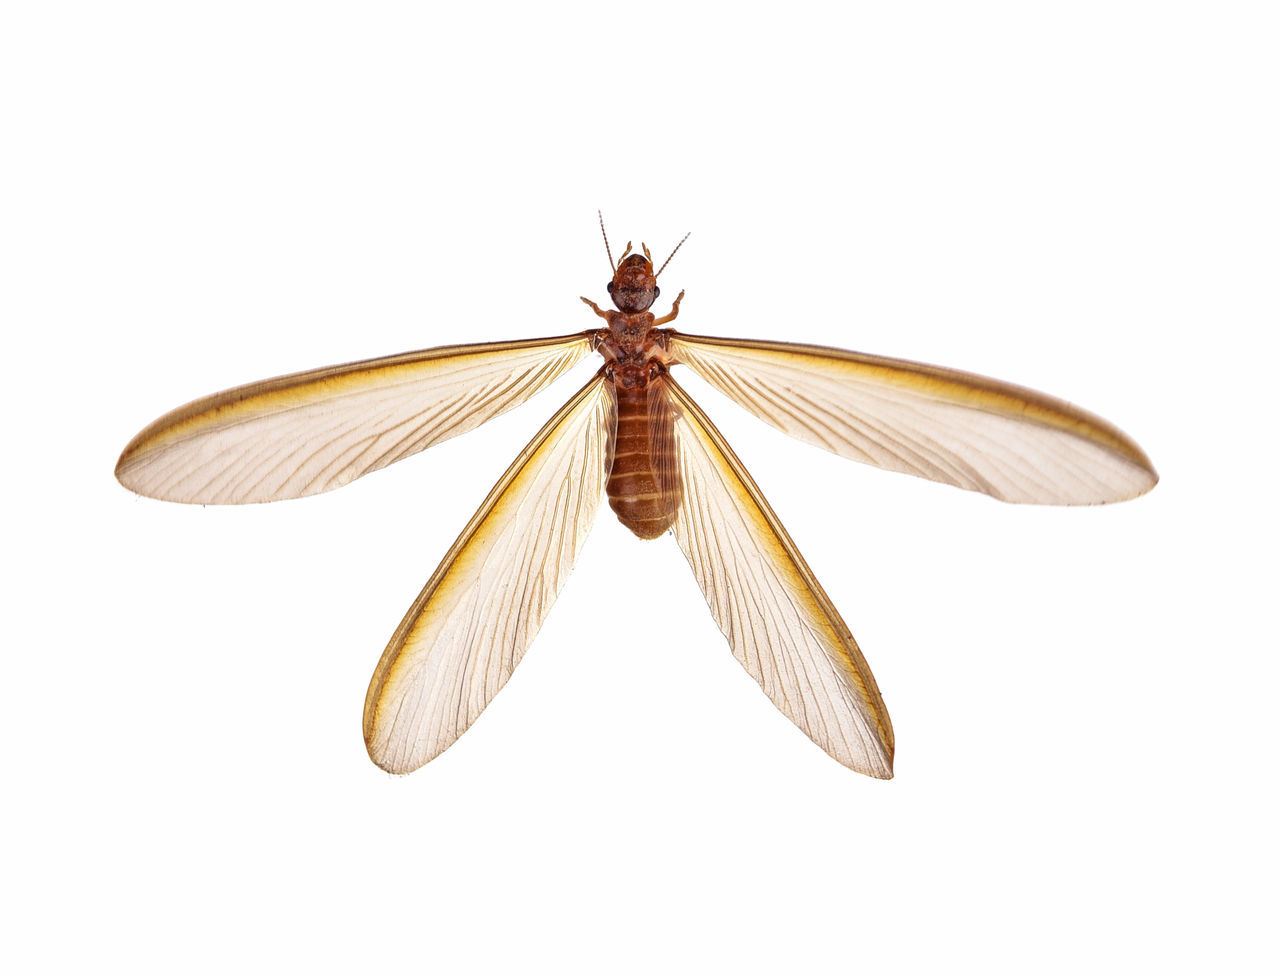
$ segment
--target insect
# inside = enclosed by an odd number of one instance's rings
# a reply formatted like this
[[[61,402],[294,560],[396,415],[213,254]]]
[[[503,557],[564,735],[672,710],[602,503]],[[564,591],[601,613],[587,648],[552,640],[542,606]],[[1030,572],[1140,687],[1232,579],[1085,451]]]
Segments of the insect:
[[[714,425],[672,376],[672,367],[685,365],[749,411],[788,434],[851,459],[981,492],[1012,503],[1092,504],[1129,499],[1154,487],[1158,476],[1138,445],[1113,425],[1060,400],[1010,384],[945,368],[822,347],[687,335],[663,326],[677,318],[683,290],[661,319],[649,311],[660,292],[657,281],[684,239],[656,272],[647,246],[614,262],[605,234],[613,311],[583,298],[604,326],[553,338],[442,347],[303,372],[243,386],[181,406],[145,428],[126,446],[115,471],[122,485],[140,494],[170,501],[209,504],[265,502],[328,491],[478,426],[542,390],[594,350],[604,356],[604,365],[543,427],[499,480],[404,616],[376,667],[366,698],[362,730],[371,759],[388,772],[410,773],[440,754],[466,730],[510,677],[570,573],[604,496],[622,524],[643,540],[673,533],[735,655],[777,707],[826,752],[853,771],[890,779],[895,737],[875,680],[853,636],[756,485]]]

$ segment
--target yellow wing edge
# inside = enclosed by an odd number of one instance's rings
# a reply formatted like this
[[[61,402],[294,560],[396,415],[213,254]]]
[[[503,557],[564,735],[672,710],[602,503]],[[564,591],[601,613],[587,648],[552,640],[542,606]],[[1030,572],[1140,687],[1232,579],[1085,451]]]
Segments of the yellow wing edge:
[[[591,379],[546,423],[504,473],[460,534],[403,618],[382,654],[371,678],[364,705],[363,733],[368,753],[374,763],[390,772],[407,773],[426,764],[433,756],[410,768],[392,768],[380,759],[380,750],[376,741],[384,694],[397,677],[397,667],[402,661],[402,652],[429,615],[428,606],[437,595],[448,601],[449,589],[465,587],[471,562],[477,555],[476,541],[484,538],[487,528],[507,517],[507,509],[519,505],[525,496],[522,486],[522,476],[555,448],[556,439],[553,435],[558,427],[594,397],[612,394],[612,387],[605,381],[601,372]],[[605,450],[611,456],[611,442]]]
[[[777,556],[776,564],[783,569],[796,595],[806,603],[811,619],[821,621],[827,634],[824,648],[837,651],[836,658],[872,717],[885,764],[885,774],[856,770],[883,779],[891,778],[895,744],[891,720],[874,677],[852,634],[751,476],[713,423],[690,396],[668,376],[667,383],[677,406],[688,418],[685,424],[701,441],[715,464],[729,476],[724,480],[738,491],[738,501],[769,541]]]
[[[548,338],[437,347],[298,372],[243,385],[197,399],[171,411],[146,426],[127,444],[116,464],[115,475],[127,488],[129,467],[143,454],[161,449],[207,428],[311,402],[338,397],[375,384],[387,385],[419,379],[435,363],[449,359],[453,365],[529,349],[564,346],[564,361],[554,373],[559,376],[591,351],[590,332]]]
[[[1151,479],[1144,492],[1155,486],[1160,478],[1148,456],[1133,439],[1107,420],[1070,403],[1029,388],[969,372],[902,359],[883,357],[823,346],[769,341],[673,334],[670,349],[676,363],[680,363],[682,349],[691,366],[696,359],[699,346],[762,353],[821,364],[825,368],[835,368],[855,375],[1008,416],[1020,416],[1027,421],[1073,433],[1109,450],[1145,470]]]

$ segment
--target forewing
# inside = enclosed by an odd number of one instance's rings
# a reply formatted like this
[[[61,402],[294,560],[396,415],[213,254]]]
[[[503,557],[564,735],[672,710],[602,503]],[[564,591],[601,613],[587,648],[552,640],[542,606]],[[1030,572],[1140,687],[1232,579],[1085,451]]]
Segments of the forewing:
[[[684,493],[674,530],[717,623],[729,641],[733,653],[778,708],[832,757],[858,772],[878,778],[891,778],[894,743],[890,720],[873,677],[853,637],[748,473],[707,417],[676,383],[666,380],[679,414],[676,425]]]
[[[365,705],[364,734],[371,759],[389,772],[407,773],[433,759],[467,729],[507,680],[536,634],[567,577],[593,522],[612,461],[616,405],[612,386],[598,375],[558,412],[508,469],[436,570],[394,634],[372,678]]]
[[[116,475],[123,485],[140,494],[171,501],[211,504],[263,502],[310,495],[330,490],[477,426],[519,404],[555,380],[591,350],[588,337],[580,334],[546,339],[443,347],[297,373],[240,387],[197,400],[158,419],[132,439],[117,462]]]
[[[1135,442],[1113,425],[1066,402],[1022,387],[955,370],[817,346],[675,335],[669,351],[731,399],[783,432],[851,459],[988,494],[1005,501],[1052,504],[1091,504],[1124,500],[1148,491],[1158,481],[1153,466]]]

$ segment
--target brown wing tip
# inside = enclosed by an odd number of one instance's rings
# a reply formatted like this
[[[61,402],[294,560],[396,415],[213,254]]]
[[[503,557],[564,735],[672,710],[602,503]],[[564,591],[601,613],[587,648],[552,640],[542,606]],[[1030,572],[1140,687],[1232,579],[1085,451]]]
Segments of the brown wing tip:
[[[1110,504],[1132,500],[1148,493],[1159,483],[1160,477],[1149,458],[1135,443],[1132,452],[1126,459],[1132,467],[1134,474],[1131,482],[1122,489],[1097,499],[1093,504]]]
[[[370,746],[366,743],[367,750],[370,758],[375,765],[386,773],[397,776],[405,776],[419,769],[422,765],[398,764],[387,757],[378,757]]]
[[[380,660],[368,687],[362,721],[362,733],[368,756],[373,763],[386,772],[400,777],[418,770],[445,750],[439,749],[423,757],[402,749],[392,749],[385,733],[389,732],[388,723],[394,724],[395,711],[387,712],[383,696],[386,687],[388,674],[402,645],[394,636],[392,642]]]
[[[192,502],[204,503],[197,499],[178,497],[157,490],[144,484],[140,474],[146,470],[150,426],[131,439],[118,458],[114,470],[114,477],[122,486],[140,496],[166,501],[191,503]]]
[[[374,764],[387,773],[399,776],[410,774],[425,765],[433,756],[419,762],[387,751],[376,742],[375,726],[377,722],[375,715],[371,722],[367,716],[364,727],[364,741],[369,758]]]
[[[1099,421],[1112,429],[1122,448],[1122,456],[1131,464],[1145,475],[1135,493],[1127,497],[1137,497],[1149,491],[1157,485],[1160,479],[1159,475],[1148,455],[1134,439],[1105,421]]]
[[[819,743],[819,747],[824,749],[830,756],[846,768],[861,775],[878,780],[890,780],[894,778],[893,762],[894,760],[892,747],[878,754],[841,755],[838,751],[828,750]]]
[[[144,497],[159,497],[142,489],[133,475],[137,455],[136,438],[124,450],[119,457],[114,468],[114,477],[125,488],[134,493]]]
[[[1150,462],[1144,457],[1145,462],[1142,467],[1147,477],[1135,493],[1122,500],[1127,500],[1133,498],[1139,497],[1151,491],[1160,482],[1160,477]]]
[[[1140,493],[1143,494],[1153,489],[1160,482],[1160,477],[1153,464],[1145,453],[1140,452],[1141,456],[1140,461],[1140,465],[1148,476],[1148,481]]]
[[[888,743],[880,757],[881,763],[862,769],[855,769],[860,773],[879,780],[889,780],[894,778],[893,764],[894,760],[894,744]]]

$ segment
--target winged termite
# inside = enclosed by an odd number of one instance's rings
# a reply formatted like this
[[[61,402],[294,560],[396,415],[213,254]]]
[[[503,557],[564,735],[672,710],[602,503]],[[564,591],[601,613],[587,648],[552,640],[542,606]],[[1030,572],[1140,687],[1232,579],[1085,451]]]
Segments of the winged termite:
[[[1141,448],[1113,425],[1062,401],[1016,386],[954,370],[816,346],[693,336],[662,327],[677,317],[683,291],[661,319],[648,310],[660,294],[650,252],[632,253],[628,243],[606,287],[617,309],[607,310],[584,298],[606,327],[554,338],[443,347],[294,374],[208,396],[165,415],[138,434],[120,456],[115,475],[134,492],[166,500],[208,504],[274,501],[327,491],[477,426],[543,389],[593,350],[606,362],[537,434],[495,486],[403,618],[377,665],[366,697],[363,734],[372,760],[387,771],[408,773],[436,757],[463,733],[505,683],[540,627],[585,540],[603,494],[623,524],[643,540],[673,532],[733,653],[778,708],[837,761],[880,779],[892,776],[893,731],[876,683],[852,635],[750,476],[706,415],[671,376],[671,367],[684,364],[748,410],[783,431],[845,457],[1017,502],[1088,505],[1132,498],[1152,488],[1158,477]]]

